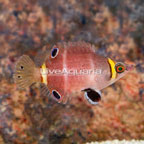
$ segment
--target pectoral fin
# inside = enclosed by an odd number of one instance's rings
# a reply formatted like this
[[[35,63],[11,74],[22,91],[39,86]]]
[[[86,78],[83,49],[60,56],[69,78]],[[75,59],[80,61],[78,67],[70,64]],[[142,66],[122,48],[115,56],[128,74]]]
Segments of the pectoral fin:
[[[94,90],[90,88],[86,88],[88,89],[81,90],[85,92],[84,95],[87,100],[89,103],[94,105],[98,104],[98,103],[101,99],[101,92],[99,91]]]

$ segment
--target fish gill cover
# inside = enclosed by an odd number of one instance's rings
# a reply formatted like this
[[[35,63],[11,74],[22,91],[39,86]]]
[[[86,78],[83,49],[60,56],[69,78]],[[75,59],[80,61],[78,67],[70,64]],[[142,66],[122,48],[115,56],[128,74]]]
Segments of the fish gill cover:
[[[94,141],[100,141],[118,139],[144,139],[144,68],[142,64],[144,61],[144,28],[144,13],[143,15],[144,4],[143,0],[134,1],[130,0],[125,1],[123,0],[108,0],[110,1],[102,0],[89,0],[71,0],[67,1],[63,0],[58,1],[54,0],[35,0],[25,0],[21,1],[15,0],[1,0],[0,3],[0,85],[0,144],[6,143],[7,144],[49,144],[47,143],[55,144],[82,143]],[[97,53],[111,57],[117,60],[124,60],[138,65],[135,70],[111,86],[103,90],[103,98],[100,106],[89,106],[84,103],[81,98],[73,99],[70,104],[66,105],[58,104],[54,101],[44,96],[41,96],[36,86],[31,87],[28,91],[18,91],[12,77],[16,60],[23,54],[27,54],[33,59],[39,51],[46,51],[42,47],[46,44],[52,45],[61,41],[77,41],[82,40],[92,43],[96,46]]]

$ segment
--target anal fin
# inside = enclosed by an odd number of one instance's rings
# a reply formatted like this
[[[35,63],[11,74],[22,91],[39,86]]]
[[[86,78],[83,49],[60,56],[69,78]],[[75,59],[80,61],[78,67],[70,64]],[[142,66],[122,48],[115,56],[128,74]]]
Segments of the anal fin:
[[[40,83],[40,95],[41,95],[49,97],[51,96],[50,92],[48,88],[44,83]]]

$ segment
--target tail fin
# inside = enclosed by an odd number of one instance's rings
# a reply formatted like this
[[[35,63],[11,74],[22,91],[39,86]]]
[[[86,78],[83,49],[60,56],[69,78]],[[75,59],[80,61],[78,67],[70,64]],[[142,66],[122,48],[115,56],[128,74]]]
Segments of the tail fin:
[[[23,89],[30,86],[34,83],[38,81],[40,78],[39,72],[38,68],[36,68],[34,63],[29,56],[25,55],[23,55],[23,57],[22,55],[16,64],[14,75],[14,80],[16,84],[17,84],[19,88]]]

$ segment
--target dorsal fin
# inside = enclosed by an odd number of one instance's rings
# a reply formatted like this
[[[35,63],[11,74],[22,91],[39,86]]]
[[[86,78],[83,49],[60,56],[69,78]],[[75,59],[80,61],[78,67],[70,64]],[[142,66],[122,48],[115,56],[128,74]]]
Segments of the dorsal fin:
[[[65,43],[67,42],[62,42],[57,44],[58,47],[67,49],[68,52],[75,53],[80,53],[78,52],[83,53],[95,53],[96,48],[94,47],[96,46],[92,45],[89,43],[82,41],[78,41],[80,42],[69,42]]]
[[[51,47],[50,47],[47,45],[46,44],[43,48],[42,47],[43,51],[39,51],[34,60],[37,67],[38,67],[42,66],[46,59],[47,58],[50,56]]]

